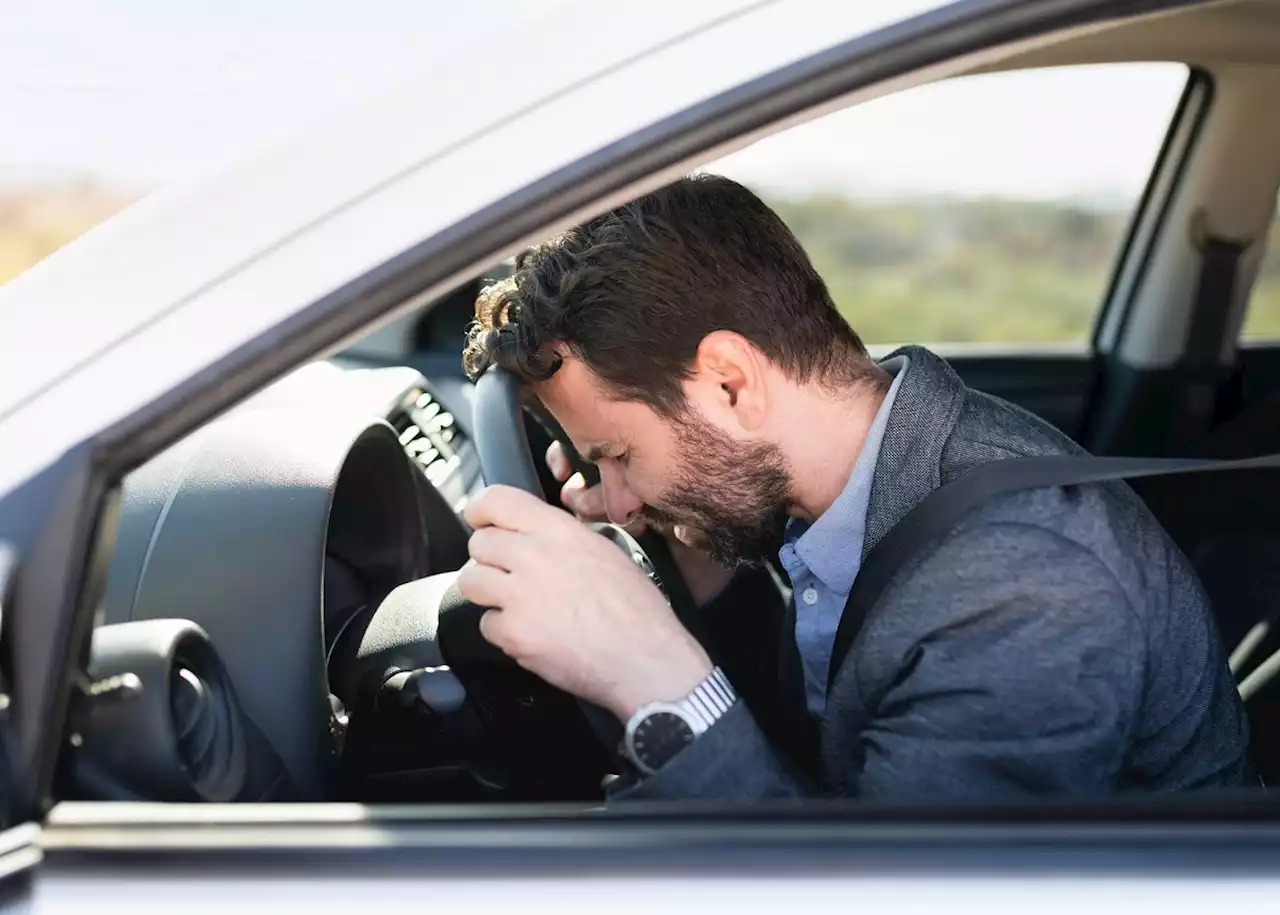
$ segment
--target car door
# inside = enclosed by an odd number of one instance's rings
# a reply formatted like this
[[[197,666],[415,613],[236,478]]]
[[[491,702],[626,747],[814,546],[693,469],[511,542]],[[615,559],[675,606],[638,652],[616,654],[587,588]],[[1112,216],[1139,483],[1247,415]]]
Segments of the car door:
[[[109,901],[134,911],[208,908],[249,901],[316,912],[376,904],[415,906],[517,901],[525,908],[623,909],[715,901],[741,907],[856,899],[865,906],[981,905],[988,912],[1060,900],[1069,876],[1142,870],[1125,891],[1146,898],[1213,905],[1222,884],[1185,882],[1234,864],[1236,874],[1269,875],[1280,835],[1262,815],[1244,838],[1231,829],[1235,819],[1262,808],[1249,802],[1155,811],[1135,807],[971,810],[822,808],[773,811],[682,806],[588,815],[583,810],[397,810],[335,804],[313,807],[62,803],[52,811],[43,841],[50,866],[40,879],[45,907],[61,910]],[[145,388],[133,404],[113,390],[112,413],[87,411],[85,442],[26,486],[0,496],[0,533],[25,532],[19,551],[29,570],[15,602],[19,758],[30,768],[19,799],[34,814],[49,794],[85,637],[101,587],[101,563],[110,548],[111,495],[121,473],[274,375],[334,345],[425,291],[450,286],[459,275],[499,257],[527,238],[727,142],[849,90],[1028,35],[1157,7],[1081,1],[1057,4],[969,3],[865,39],[854,39],[703,105],[690,103],[671,120],[641,125],[613,146],[588,146],[566,167],[517,185],[495,202],[478,194],[456,220],[409,250],[385,251],[377,266],[292,312],[272,312],[313,287],[283,288],[291,271],[337,269],[314,255],[326,230],[344,243],[328,249],[336,262],[360,235],[361,217],[394,228],[379,207],[353,205],[258,258],[162,317],[169,341],[210,314],[228,323],[244,314],[216,307],[242,299],[278,322],[240,327],[248,342],[225,351],[191,349],[208,357],[151,397]],[[112,344],[66,383],[89,380],[112,360],[143,354],[151,327]],[[743,47],[734,33],[695,49],[699,63]],[[28,421],[59,422],[46,391],[26,403]],[[1115,883],[1103,881],[1084,904],[1114,899]],[[464,151],[489,163],[499,142]],[[897,876],[891,884],[874,878],[887,867]]]
[[[21,804],[18,783],[23,771],[15,739],[12,702],[8,686],[9,680],[5,678],[0,689],[0,828],[0,908],[30,904],[34,875],[42,861],[43,853],[40,844],[41,829],[34,816],[35,811]],[[4,638],[14,593],[19,564],[17,551],[11,543],[0,538],[0,639]]]

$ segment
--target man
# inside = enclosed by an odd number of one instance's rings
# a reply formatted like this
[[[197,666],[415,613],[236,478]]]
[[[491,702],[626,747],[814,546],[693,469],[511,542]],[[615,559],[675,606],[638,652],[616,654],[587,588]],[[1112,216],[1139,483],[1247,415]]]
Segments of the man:
[[[493,487],[468,508],[473,562],[460,575],[463,594],[490,610],[481,623],[485,637],[551,683],[608,709],[628,724],[628,752],[641,776],[618,793],[623,797],[746,799],[819,795],[940,800],[1256,785],[1247,757],[1245,720],[1202,590],[1187,562],[1133,492],[1121,483],[1032,490],[994,497],[903,570],[873,610],[832,676],[832,644],[846,598],[868,549],[931,491],[978,465],[1010,457],[1081,452],[1059,431],[1005,402],[966,388],[944,361],[923,348],[909,346],[877,365],[839,314],[798,242],[775,214],[745,188],[720,177],[681,180],[535,247],[519,258],[514,275],[481,296],[464,360],[473,376],[497,363],[523,379],[602,475],[598,491],[566,486],[565,502],[585,515],[604,509],[616,523],[655,525],[727,568],[777,555],[794,588],[794,610],[781,637],[775,703],[747,705],[628,557],[559,510],[509,488]],[[725,584],[685,551],[684,563],[705,598]],[[563,454],[552,452],[553,469],[565,477]]]

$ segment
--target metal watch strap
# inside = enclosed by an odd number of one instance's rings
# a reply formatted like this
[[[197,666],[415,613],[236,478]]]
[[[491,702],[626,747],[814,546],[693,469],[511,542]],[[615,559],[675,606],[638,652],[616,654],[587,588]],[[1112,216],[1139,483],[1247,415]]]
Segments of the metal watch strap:
[[[658,701],[640,707],[627,722],[621,747],[622,753],[643,776],[653,775],[676,753],[706,732],[733,707],[738,698],[722,669],[717,667],[685,697],[675,702]],[[684,736],[672,731],[671,719],[675,719],[684,730]]]
[[[713,725],[730,710],[737,700],[737,695],[721,668],[717,667],[683,699],[675,704],[702,722],[704,728],[696,733],[702,733]]]

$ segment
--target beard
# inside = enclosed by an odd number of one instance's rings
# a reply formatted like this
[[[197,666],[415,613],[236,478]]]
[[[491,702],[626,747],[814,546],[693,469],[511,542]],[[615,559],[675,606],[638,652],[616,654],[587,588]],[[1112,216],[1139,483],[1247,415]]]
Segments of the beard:
[[[695,533],[691,544],[707,551],[714,561],[726,567],[759,563],[779,548],[788,518],[787,511],[791,501],[792,480],[780,448],[769,443],[739,443],[697,416],[679,425],[680,447],[676,476],[657,504],[646,505],[639,514],[646,523],[666,532],[679,525]]]

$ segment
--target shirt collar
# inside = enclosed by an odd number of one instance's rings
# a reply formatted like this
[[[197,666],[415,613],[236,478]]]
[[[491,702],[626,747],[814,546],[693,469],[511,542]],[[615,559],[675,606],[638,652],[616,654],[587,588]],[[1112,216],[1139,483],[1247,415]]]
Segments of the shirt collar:
[[[876,465],[892,406],[909,363],[908,357],[899,356],[882,363],[880,367],[896,375],[873,420],[846,486],[828,509],[812,523],[793,518],[786,525],[783,555],[785,564],[789,552],[829,589],[840,594],[849,593],[857,573],[865,535],[867,514]]]

